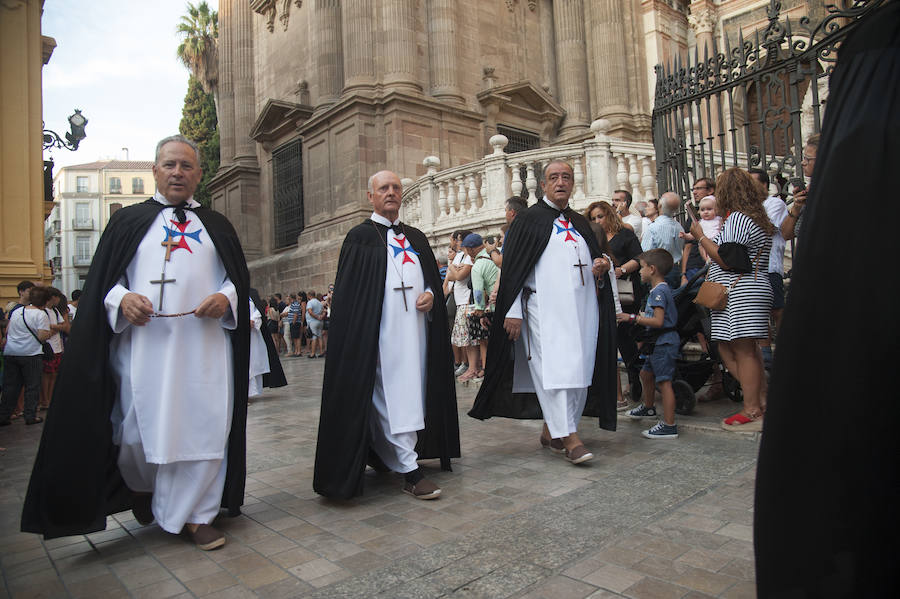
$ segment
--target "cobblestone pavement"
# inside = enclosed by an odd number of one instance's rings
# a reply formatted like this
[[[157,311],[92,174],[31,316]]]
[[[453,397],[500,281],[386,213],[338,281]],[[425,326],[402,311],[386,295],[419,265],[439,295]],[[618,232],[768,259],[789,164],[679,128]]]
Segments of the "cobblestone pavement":
[[[589,597],[755,597],[751,526],[757,440],[718,431],[717,419],[735,409],[729,400],[700,405],[695,415],[679,418],[681,436],[677,440],[649,441],[638,433],[648,425],[621,418],[616,434],[599,430],[594,420],[584,419],[581,436],[597,457],[585,465],[573,466],[538,445],[539,422],[497,419],[481,422],[465,416],[476,387],[458,387],[463,458],[455,461],[453,473],[441,472],[436,462],[422,462],[424,470],[444,489],[442,499],[422,502],[400,492],[401,477],[367,471],[365,496],[350,502],[326,501],[311,490],[323,360],[284,358],[290,386],[266,393],[249,407],[247,500],[242,517],[216,521],[227,535],[228,545],[214,552],[200,552],[182,537],[166,534],[154,525],[141,528],[128,512],[109,517],[107,530],[89,535],[43,541],[37,536],[18,532],[21,506],[41,426],[25,427],[19,419],[0,432],[0,564],[3,580],[0,597],[217,597],[506,597],[567,599]]]

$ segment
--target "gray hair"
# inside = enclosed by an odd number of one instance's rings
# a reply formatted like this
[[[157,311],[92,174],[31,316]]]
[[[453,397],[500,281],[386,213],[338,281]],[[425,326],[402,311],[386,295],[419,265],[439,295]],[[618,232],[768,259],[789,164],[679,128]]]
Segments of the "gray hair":
[[[678,195],[674,192],[669,191],[663,194],[659,199],[658,210],[661,215],[672,216],[677,212],[680,202]]]
[[[561,164],[567,166],[570,171],[574,174],[574,169],[572,165],[568,161],[561,159],[553,159],[544,166],[542,173],[542,177],[545,181],[547,171],[550,166],[554,164]]]
[[[199,165],[201,158],[200,150],[198,144],[192,140],[180,134],[169,136],[159,141],[156,147],[155,158],[155,164],[158,164],[161,151],[166,144],[176,142],[185,144],[190,146],[195,152],[198,164]]]

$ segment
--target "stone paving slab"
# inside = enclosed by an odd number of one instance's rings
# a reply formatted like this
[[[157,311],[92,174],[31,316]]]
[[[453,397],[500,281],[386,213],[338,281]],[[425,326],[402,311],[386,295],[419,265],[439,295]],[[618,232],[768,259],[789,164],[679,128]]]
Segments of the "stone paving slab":
[[[127,513],[112,515],[104,532],[47,541],[18,531],[21,506],[41,427],[24,427],[20,421],[0,430],[0,599],[11,597],[315,597],[509,597],[561,599],[591,597],[750,597],[755,595],[751,526],[757,436],[733,435],[718,429],[718,421],[736,408],[729,400],[700,405],[694,415],[679,417],[680,438],[672,441],[651,441],[639,436],[648,423],[621,418],[615,434],[599,430],[592,419],[582,421],[582,437],[598,458],[578,467],[539,446],[540,422],[497,419],[480,422],[466,416],[477,386],[458,386],[463,459],[454,461],[453,473],[441,472],[436,461],[422,462],[423,468],[444,489],[441,500],[424,502],[401,493],[402,477],[367,471],[364,497],[345,502],[325,500],[311,490],[323,360],[283,359],[290,386],[267,392],[250,406],[248,425],[248,474],[244,515],[216,521],[229,540],[223,549],[207,553],[195,549],[185,538],[167,534],[154,526],[142,527]]]

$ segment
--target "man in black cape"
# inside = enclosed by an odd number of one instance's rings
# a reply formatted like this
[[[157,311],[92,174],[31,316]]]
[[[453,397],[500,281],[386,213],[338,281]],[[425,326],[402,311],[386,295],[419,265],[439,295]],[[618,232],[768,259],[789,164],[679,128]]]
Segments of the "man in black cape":
[[[894,2],[861,19],[840,48],[838,62],[830,80],[830,91],[810,191],[773,371],[758,464],[754,526],[758,596],[767,598],[882,597],[897,592],[900,575],[897,556],[898,522],[894,509],[900,504],[900,440],[893,411],[899,388],[892,376],[900,350],[897,271],[898,241],[893,217],[848,220],[848,203],[888,197],[900,155],[900,3]]]
[[[402,190],[399,178],[387,170],[370,177],[368,197],[375,210],[371,218],[351,229],[343,243],[338,264],[329,334],[315,464],[314,491],[330,498],[348,499],[363,493],[363,476],[367,463],[382,471],[386,465],[405,474],[405,491],[420,499],[436,499],[441,491],[421,474],[414,459],[440,458],[442,470],[450,470],[450,459],[460,455],[458,420],[445,302],[434,300],[434,293],[441,293],[441,279],[427,239],[421,231],[398,221]],[[383,362],[387,356],[379,354],[382,319],[394,318],[388,308],[405,318],[412,313],[424,320],[426,344],[424,362],[424,397],[413,391],[408,399],[391,392],[388,377],[406,376],[410,388],[418,388],[420,352],[411,350],[401,339],[393,339],[396,370]],[[387,447],[386,440],[395,439],[394,428],[380,413],[386,403],[393,419],[405,412],[419,410],[424,417],[424,429],[408,431],[404,459],[397,458],[397,446]],[[405,279],[420,277],[424,292],[417,297],[414,291],[407,301]],[[386,296],[385,288],[393,275],[398,274],[394,292]],[[391,241],[393,265],[388,263],[388,236]],[[403,249],[404,234],[411,250]]]
[[[609,267],[608,261],[602,258],[599,246],[587,220],[566,206],[572,186],[571,180],[552,185],[547,179],[549,170],[567,171],[571,179],[572,167],[563,161],[551,161],[544,169],[544,190],[547,196],[514,218],[507,233],[504,249],[504,259],[495,311],[490,331],[485,378],[469,415],[480,420],[496,416],[521,419],[540,419],[544,417],[536,394],[513,392],[513,377],[516,364],[514,346],[505,326],[505,317],[525,286],[526,281],[547,247],[556,222],[562,213],[585,241],[593,261],[594,276],[599,278],[598,300],[599,326],[592,380],[587,390],[587,399],[583,414],[598,417],[600,428],[613,431],[616,427],[616,363],[615,312],[611,287],[605,274]],[[542,444],[560,452],[581,447],[581,451],[569,458],[574,462],[592,457],[574,433],[568,438],[550,440],[546,423],[541,438]],[[552,207],[545,198],[555,202]]]
[[[236,329],[227,332],[232,350],[233,408],[225,453],[227,465],[221,503],[231,517],[239,515],[244,495],[245,478],[246,416],[249,362],[249,275],[239,239],[232,225],[222,214],[199,206],[190,209],[187,205],[200,175],[156,175],[161,160],[159,152],[180,151],[179,160],[194,161],[199,171],[199,154],[194,143],[178,135],[159,142],[155,172],[160,198],[165,186],[169,200],[183,197],[182,205],[164,204],[154,199],[116,211],[111,217],[95,252],[59,376],[29,483],[22,516],[22,531],[43,534],[45,538],[85,534],[105,529],[107,515],[132,508],[144,524],[154,519],[147,496],[133,493],[126,486],[118,467],[119,447],[114,444],[111,414],[118,401],[119,385],[111,364],[110,347],[114,337],[103,300],[125,273],[149,229],[164,208],[174,208],[201,220],[236,291]],[[199,539],[195,534],[194,541],[221,545],[225,538]],[[189,372],[193,356],[186,355],[180,361]],[[208,304],[204,310],[208,317],[214,317]]]

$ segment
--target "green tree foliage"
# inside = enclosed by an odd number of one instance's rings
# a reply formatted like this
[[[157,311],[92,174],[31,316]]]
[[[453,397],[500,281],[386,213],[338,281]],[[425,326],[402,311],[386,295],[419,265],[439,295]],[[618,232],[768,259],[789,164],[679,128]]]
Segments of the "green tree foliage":
[[[203,177],[195,193],[195,199],[203,205],[209,208],[211,199],[207,184],[214,177],[219,166],[219,136],[215,106],[212,94],[206,93],[197,78],[192,75],[189,79],[188,90],[185,97],[181,121],[179,127],[180,133],[197,142],[201,151],[201,167],[203,171]]]

